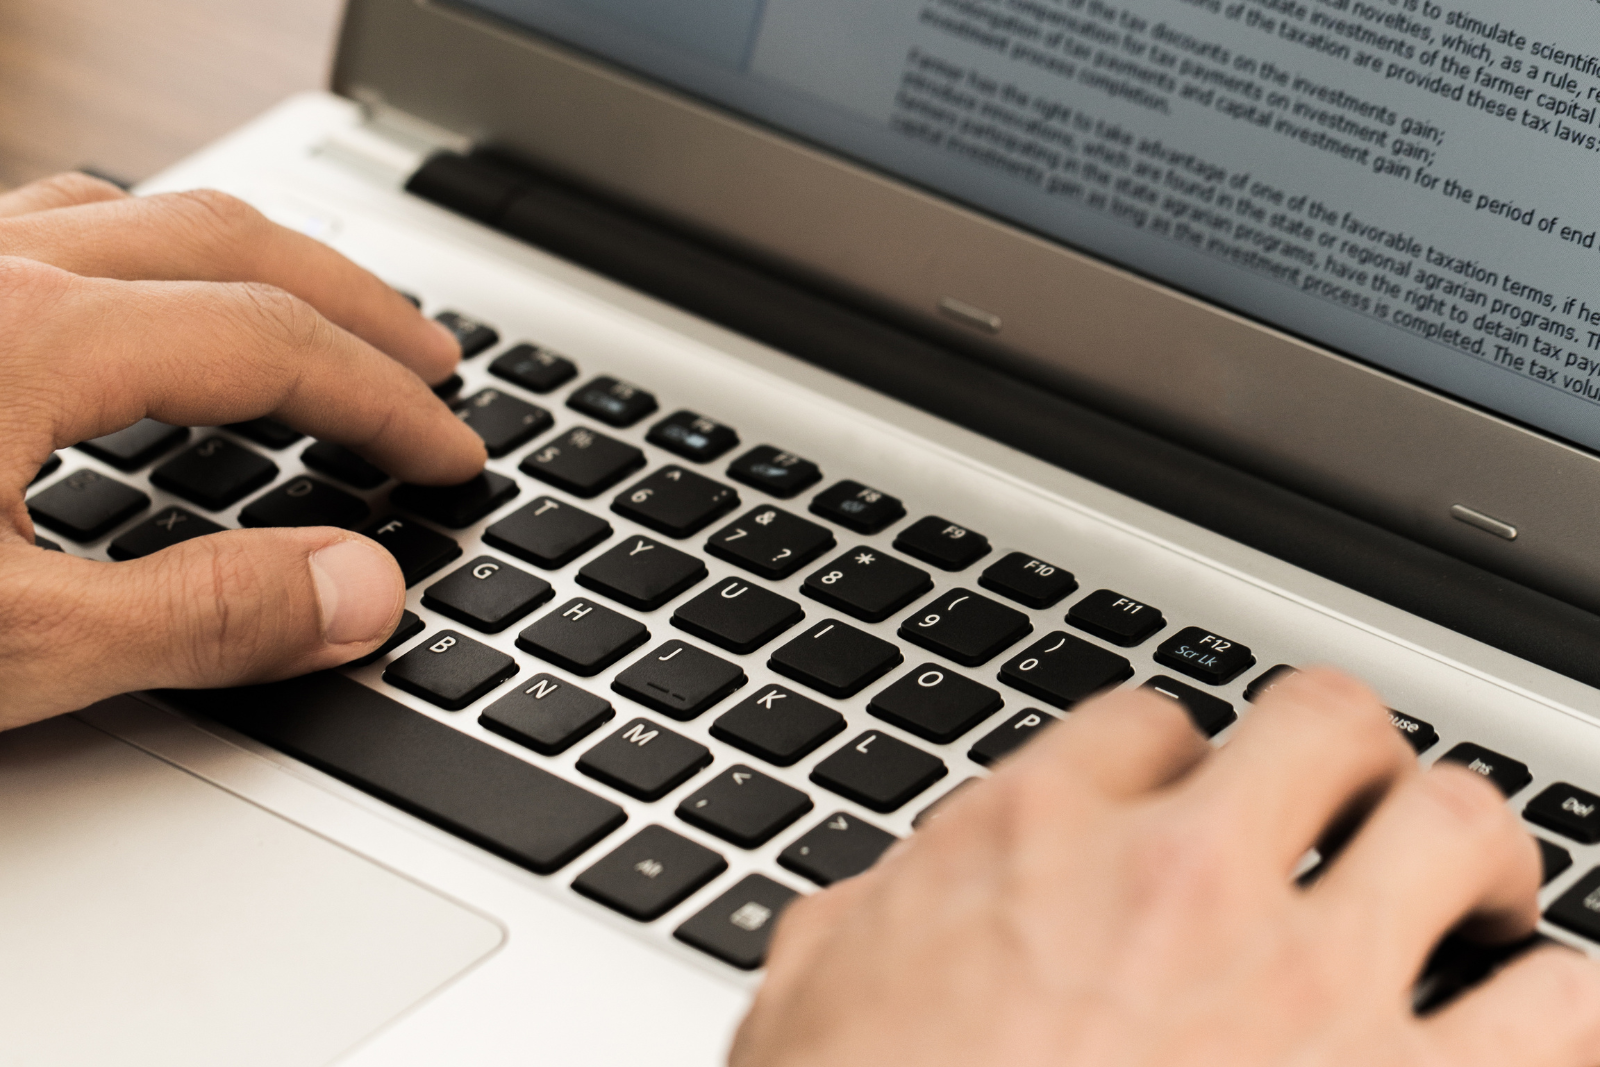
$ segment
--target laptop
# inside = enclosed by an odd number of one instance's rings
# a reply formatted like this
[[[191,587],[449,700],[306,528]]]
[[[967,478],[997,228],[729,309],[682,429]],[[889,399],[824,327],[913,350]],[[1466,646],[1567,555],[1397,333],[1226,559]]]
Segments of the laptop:
[[[1493,779],[1542,842],[1546,936],[1592,953],[1600,942],[1600,551],[1600,264],[1588,171],[1597,146],[1596,13],[1586,4],[1302,3],[1258,0],[352,0],[330,92],[298,96],[144,185],[142,193],[218,187],[367,265],[456,332],[466,359],[442,391],[494,457],[467,487],[423,492],[272,420],[212,429],[143,423],[58,454],[29,495],[42,540],[98,560],[132,559],[214,526],[338,524],[393,550],[411,586],[405,622],[379,655],[336,672],[238,691],[136,693],[0,737],[0,1064],[718,1064],[757,983],[772,929],[795,898],[856,874],[1080,700],[1114,686],[1143,686],[1180,703],[1218,744],[1286,670],[1329,662],[1370,680],[1422,761],[1453,759]]]

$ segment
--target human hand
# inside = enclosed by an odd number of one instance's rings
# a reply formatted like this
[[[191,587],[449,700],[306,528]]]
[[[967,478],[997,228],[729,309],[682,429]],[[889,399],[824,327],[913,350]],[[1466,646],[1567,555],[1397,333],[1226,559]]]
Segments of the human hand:
[[[734,1044],[733,1067],[847,1067],[899,1063],[928,1067],[1277,1067],[1472,1067],[1591,1067],[1600,1061],[1600,967],[1563,948],[1536,949],[1432,1016],[1412,1013],[1411,988],[1436,941],[1465,920],[1485,939],[1527,935],[1537,920],[1538,859],[1535,847],[1492,785],[1463,768],[1443,764],[1423,772],[1370,691],[1336,673],[1316,670],[1277,685],[1220,751],[1212,752],[1177,705],[1148,693],[1124,690],[1085,705],[1030,745],[988,782],[964,791],[940,815],[866,874],[792,905],[777,929],[764,985]],[[1308,848],[1363,819],[1314,885],[1300,889],[1290,877]]]
[[[374,650],[393,630],[404,607],[404,582],[390,553],[357,534],[326,528],[234,531],[191,540],[139,561],[105,564],[36,549],[24,498],[29,484],[53,450],[122,429],[147,416],[177,425],[219,425],[271,415],[317,438],[348,446],[404,481],[455,484],[476,475],[486,459],[482,443],[427,387],[448,377],[460,356],[455,340],[375,277],[311,239],[276,226],[236,199],[209,192],[138,198],[82,175],[66,175],[0,196],[0,558],[0,730],[80,707],[113,694],[147,688],[221,686],[283,677],[337,665]]]

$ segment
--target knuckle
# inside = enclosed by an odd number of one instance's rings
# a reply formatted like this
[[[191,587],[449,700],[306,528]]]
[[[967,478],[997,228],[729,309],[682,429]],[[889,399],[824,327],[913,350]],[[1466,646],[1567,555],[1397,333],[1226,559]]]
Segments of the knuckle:
[[[253,328],[260,331],[278,347],[299,352],[319,352],[325,350],[333,344],[333,330],[330,324],[309,304],[280,288],[265,283],[243,282],[231,286],[243,311]]]
[[[115,198],[119,199],[128,196],[123,190],[109,182],[78,171],[68,171],[42,179],[32,184],[31,188],[51,195],[50,199],[73,203]]]
[[[0,302],[11,308],[26,309],[30,315],[40,302],[63,295],[71,286],[74,277],[68,273],[31,258],[0,255]]]
[[[172,211],[185,223],[196,230],[198,236],[215,240],[245,237],[264,223],[265,219],[257,210],[237,198],[213,189],[198,189],[162,195],[151,199],[158,204]]]
[[[1517,829],[1517,825],[1497,787],[1477,773],[1455,765],[1440,763],[1416,779],[1415,787],[1459,832],[1477,837],[1486,837]]]

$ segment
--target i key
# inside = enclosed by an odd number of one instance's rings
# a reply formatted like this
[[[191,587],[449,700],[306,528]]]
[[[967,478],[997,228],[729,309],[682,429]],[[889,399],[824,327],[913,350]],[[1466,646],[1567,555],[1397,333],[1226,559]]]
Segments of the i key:
[[[1125,681],[1133,676],[1133,666],[1128,660],[1074,636],[1058,631],[1047,635],[1001,667],[1000,678],[1002,682],[1059,708],[1067,708],[1096,693]]]
[[[389,665],[383,676],[385,681],[450,711],[461,710],[518,672],[518,667],[511,657],[454,631],[444,629]]]
[[[276,464],[251,450],[217,435],[204,440],[157,467],[151,474],[152,484],[209,510],[217,511],[225,509],[273,480],[279,472]]]
[[[842,699],[852,696],[902,662],[903,657],[897,646],[841,622],[828,620],[819,623],[775,651],[769,660],[769,666],[778,673],[803,683],[829,696]]]
[[[928,573],[868,546],[857,546],[806,578],[801,590],[805,595],[867,622],[883,621],[932,587],[932,580]]]
[[[742,567],[770,580],[786,579],[836,544],[834,537],[826,528],[772,507],[757,507],[714,534],[707,543],[706,550],[714,556]]]
[[[916,612],[903,623],[899,631],[901,637],[965,666],[980,666],[1033,631],[1031,620],[1023,613],[963,589],[955,589],[946,593]]]
[[[643,624],[600,605],[579,598],[571,600],[535,622],[519,634],[516,644],[523,650],[582,677],[588,677],[598,673],[641,645],[649,638],[649,632]]]
[[[739,496],[733,489],[677,465],[671,465],[656,471],[616,497],[611,507],[614,511],[651,529],[677,539],[689,537],[739,505]]]
[[[553,590],[549,583],[491,557],[481,556],[435,583],[424,592],[422,602],[424,606],[486,633],[498,633],[553,597]]]
[[[938,758],[887,735],[874,731],[861,735],[817,765],[810,776],[812,781],[880,813],[893,812],[947,774],[947,768]]]

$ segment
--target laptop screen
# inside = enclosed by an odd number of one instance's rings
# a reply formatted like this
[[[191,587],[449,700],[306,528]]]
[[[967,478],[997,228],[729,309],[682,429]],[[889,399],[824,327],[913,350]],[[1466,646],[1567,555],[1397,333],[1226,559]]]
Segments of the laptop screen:
[[[1192,0],[471,0],[471,4],[986,212],[1294,333],[1591,448],[1600,449],[1600,200],[1594,193],[1600,160],[1600,9],[1593,0],[1469,0]]]

